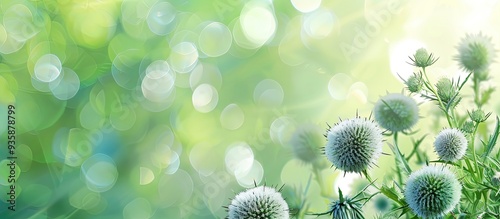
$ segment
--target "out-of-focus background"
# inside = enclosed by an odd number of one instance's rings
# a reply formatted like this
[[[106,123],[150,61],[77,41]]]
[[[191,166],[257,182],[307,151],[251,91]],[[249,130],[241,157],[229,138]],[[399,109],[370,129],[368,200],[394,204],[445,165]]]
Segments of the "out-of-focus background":
[[[454,59],[458,42],[468,33],[482,33],[491,37],[500,50],[500,5],[498,0],[446,0],[442,1],[382,0],[329,1],[319,0],[223,0],[201,1],[173,0],[1,0],[0,5],[0,118],[1,150],[0,165],[0,214],[11,218],[222,218],[226,216],[225,208],[236,193],[258,185],[285,186],[284,196],[291,201],[303,190],[312,174],[311,165],[294,157],[291,145],[292,134],[305,126],[322,132],[341,118],[370,115],[374,102],[388,92],[403,92],[402,78],[408,77],[415,69],[405,62],[416,49],[424,47],[441,59],[428,70],[432,79],[464,76]],[[347,195],[367,184],[361,177],[325,167],[321,172],[326,197],[320,195],[320,187],[313,177],[306,197],[310,212],[325,212],[339,185]],[[7,104],[14,104],[16,108],[17,199],[15,212],[7,211],[6,194],[10,185],[7,181]],[[440,131],[444,122],[435,120],[436,107],[419,97],[421,121],[413,130]],[[394,165],[393,158],[383,157],[370,172],[374,179],[391,179],[387,174]],[[371,202],[365,206],[366,217],[372,218],[379,213]],[[499,65],[492,65],[492,85],[499,81]],[[484,109],[500,113],[500,101],[495,100]],[[422,147],[432,151],[430,135]],[[391,151],[384,144],[384,153]]]

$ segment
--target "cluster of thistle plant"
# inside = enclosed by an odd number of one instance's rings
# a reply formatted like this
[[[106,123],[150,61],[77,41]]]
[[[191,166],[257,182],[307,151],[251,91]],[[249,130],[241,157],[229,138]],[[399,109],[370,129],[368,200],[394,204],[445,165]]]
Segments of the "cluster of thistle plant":
[[[356,114],[354,118],[344,119],[328,128],[322,157],[318,149],[323,142],[315,127],[300,128],[293,135],[291,144],[295,157],[306,163],[312,164],[312,175],[321,189],[321,196],[332,201],[325,211],[319,213],[309,210],[304,197],[308,192],[312,177],[311,176],[304,191],[294,191],[286,193],[290,196],[287,203],[279,191],[269,187],[257,187],[238,194],[229,205],[229,219],[244,218],[288,218],[292,215],[302,219],[305,215],[327,215],[334,219],[357,219],[375,215],[364,215],[363,210],[367,202],[373,202],[378,212],[376,218],[500,218],[500,154],[495,146],[499,135],[500,121],[496,116],[496,122],[487,120],[491,114],[484,112],[494,90],[493,86],[484,88],[490,78],[490,65],[494,62],[496,54],[490,39],[482,34],[472,34],[462,39],[457,48],[459,54],[454,58],[467,75],[457,80],[445,77],[433,82],[427,76],[438,59],[424,48],[418,49],[407,61],[418,70],[408,78],[403,80],[408,92],[386,94],[375,103],[372,116],[365,118]],[[338,188],[338,197],[334,198],[324,191],[326,187],[319,171],[326,168],[324,156],[335,170],[362,174],[368,185],[352,196],[345,196]],[[421,118],[419,106],[413,97],[423,97],[425,104],[432,103],[438,107],[441,117],[446,119],[446,125],[437,133],[420,133],[414,129]],[[381,180],[372,178],[369,173],[370,168],[377,168],[377,160],[382,156],[393,157],[395,161],[395,168]],[[423,148],[430,137],[433,144],[434,152],[438,159],[430,160],[430,153]],[[387,144],[393,154],[384,154],[381,148]],[[412,139],[412,145],[401,143],[401,137]],[[471,95],[464,95],[465,89],[470,89]],[[403,154],[401,149],[412,152]]]

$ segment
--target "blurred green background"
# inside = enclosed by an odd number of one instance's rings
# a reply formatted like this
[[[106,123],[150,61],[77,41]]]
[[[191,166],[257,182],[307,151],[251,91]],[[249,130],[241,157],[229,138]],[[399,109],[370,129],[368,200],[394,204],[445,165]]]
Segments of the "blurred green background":
[[[416,49],[425,47],[441,59],[429,70],[434,80],[444,76],[456,78],[464,74],[453,59],[456,45],[465,34],[481,32],[492,37],[495,45],[500,45],[500,5],[498,0],[446,0],[442,1],[378,0],[331,1],[313,0],[215,0],[211,1],[163,0],[1,0],[0,5],[0,118],[1,149],[0,188],[2,194],[8,192],[7,174],[7,104],[14,104],[16,108],[17,161],[18,167],[16,212],[7,211],[6,195],[1,196],[0,213],[2,218],[224,218],[225,208],[235,194],[257,184],[286,185],[284,196],[293,201],[296,194],[290,191],[304,189],[312,171],[311,166],[293,157],[290,145],[291,136],[297,128],[313,125],[322,130],[344,118],[370,115],[374,101],[388,92],[403,92],[402,78],[409,76],[415,69],[405,62]],[[321,171],[328,195],[334,198],[339,185],[347,194],[367,184],[360,177],[327,168]],[[443,121],[435,119],[436,107],[418,98],[422,118],[415,130],[438,132]],[[313,180],[306,199],[312,212],[326,212],[330,199],[321,196],[318,184]],[[393,165],[393,158],[385,158],[371,172],[374,178],[391,179],[387,173]],[[492,65],[492,85],[498,82],[499,65]],[[369,202],[365,208],[367,217],[372,218],[378,213]],[[497,114],[500,102],[496,101],[484,108]],[[430,136],[423,145],[431,151]],[[384,153],[391,151],[384,144]]]

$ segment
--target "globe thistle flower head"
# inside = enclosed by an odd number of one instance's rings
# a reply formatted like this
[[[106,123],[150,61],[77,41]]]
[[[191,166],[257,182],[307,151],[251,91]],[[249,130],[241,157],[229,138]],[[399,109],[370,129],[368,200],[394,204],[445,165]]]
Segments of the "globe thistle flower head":
[[[461,131],[468,134],[472,134],[474,130],[474,128],[475,126],[473,121],[467,120],[469,121],[466,121],[462,124]]]
[[[228,218],[231,219],[265,218],[288,219],[289,217],[289,209],[287,204],[282,197],[280,192],[275,189],[271,187],[263,186],[259,186],[245,191],[237,194],[228,207]]]
[[[457,105],[459,100],[458,95],[458,91],[451,80],[447,78],[442,78],[437,82],[436,86],[437,90],[437,94],[441,101],[447,105],[452,104],[450,105],[455,106]]]
[[[352,119],[342,121],[329,129],[325,135],[327,139],[327,142],[324,151],[327,158],[335,167],[346,172],[352,172],[361,173],[376,162],[382,151],[382,132],[378,126],[371,120],[364,118],[357,117]]]
[[[481,109],[477,109],[470,112],[469,111],[469,116],[471,119],[473,121],[477,123],[484,122],[491,114],[492,113],[485,114]]]
[[[496,172],[494,176],[492,177],[491,181],[493,186],[498,187],[500,187],[500,172]]]
[[[443,166],[427,166],[411,174],[407,181],[404,193],[405,199],[411,209],[418,217],[425,218],[440,218],[454,209],[459,202],[461,194],[461,186],[455,175],[447,168]]]
[[[467,148],[468,142],[464,134],[460,130],[452,128],[448,128],[441,131],[437,136],[434,142],[434,147],[436,152],[442,161],[446,161],[453,162],[461,159],[465,154]]]
[[[407,130],[414,126],[418,122],[419,116],[419,110],[416,102],[410,97],[397,93],[389,94],[381,98],[375,103],[374,112],[375,119],[381,127],[393,132],[397,132]]]
[[[409,91],[413,93],[416,93],[421,91],[423,86],[422,78],[421,77],[414,74],[409,77],[405,83],[406,84]]]
[[[459,62],[462,68],[470,72],[474,72],[474,74],[484,74],[487,70],[489,66],[494,60],[496,56],[494,46],[491,41],[491,38],[483,35],[482,32],[478,34],[467,34],[465,38],[462,39],[458,46],[458,54],[456,58]]]
[[[421,67],[424,68],[429,66],[435,63],[438,59],[438,58],[433,57],[433,55],[428,53],[428,52],[425,48],[421,48],[417,50],[413,56],[414,57],[409,57],[411,61],[409,64],[413,65],[417,67]]]
[[[321,153],[320,148],[324,144],[324,140],[321,129],[317,126],[313,125],[305,125],[300,127],[293,133],[291,138],[290,143],[294,156],[300,160],[306,163],[313,163],[318,158]]]

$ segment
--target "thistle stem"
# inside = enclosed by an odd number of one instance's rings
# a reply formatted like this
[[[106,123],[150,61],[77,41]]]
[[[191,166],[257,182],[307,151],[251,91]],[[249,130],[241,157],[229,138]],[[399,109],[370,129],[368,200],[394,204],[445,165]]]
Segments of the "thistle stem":
[[[423,67],[423,74],[425,78],[426,81],[423,82],[428,84],[428,86],[427,86],[434,95],[438,101],[441,108],[445,114],[446,116],[447,121],[451,129],[452,128],[454,127],[451,121],[450,116],[447,109],[444,105],[441,99],[434,88],[435,87],[431,84],[426,72],[425,67]]]
[[[397,174],[398,176],[398,182],[401,186],[403,184],[402,175],[401,177],[400,169],[399,167],[397,157],[395,160]],[[394,132],[393,137],[394,141],[394,145],[397,149],[399,152],[399,147],[397,141],[398,143],[398,132]]]
[[[320,171],[319,172],[318,168],[313,167],[313,172],[315,176],[315,178],[320,188],[321,197],[322,196],[326,198],[330,198],[326,191],[325,190],[324,181],[323,183],[323,178]]]

